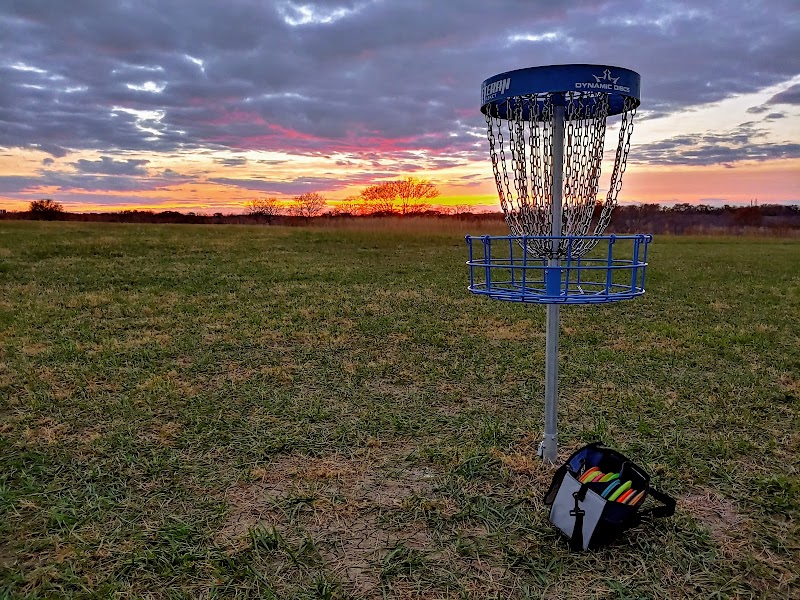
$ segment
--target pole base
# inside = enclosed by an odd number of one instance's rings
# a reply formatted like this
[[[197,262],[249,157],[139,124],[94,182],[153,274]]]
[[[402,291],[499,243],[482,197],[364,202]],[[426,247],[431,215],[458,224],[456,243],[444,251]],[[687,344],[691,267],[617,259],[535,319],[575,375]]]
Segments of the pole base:
[[[542,458],[543,462],[551,464],[555,463],[557,459],[557,434],[545,434],[543,439],[540,443],[537,452],[538,456]]]

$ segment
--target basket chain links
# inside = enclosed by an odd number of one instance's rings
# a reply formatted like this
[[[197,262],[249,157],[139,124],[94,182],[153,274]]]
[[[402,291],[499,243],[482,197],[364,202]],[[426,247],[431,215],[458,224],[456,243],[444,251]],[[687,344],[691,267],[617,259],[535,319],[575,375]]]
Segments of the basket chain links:
[[[491,161],[499,198],[510,232],[516,236],[553,236],[552,194],[554,103],[553,93],[518,96],[507,99],[502,113],[509,118],[500,118],[498,107],[485,113]],[[609,110],[608,97],[605,93],[573,92],[565,95],[565,121],[561,236],[586,236],[596,220],[592,235],[599,237],[608,225],[620,190],[628,156],[636,109],[634,99],[626,97],[621,118],[618,142],[606,197],[597,216],[596,209],[603,160],[607,118]],[[529,241],[526,251],[531,255],[542,258],[565,258],[569,249],[572,258],[584,257],[597,243],[593,240],[576,240],[570,247],[565,239],[555,253],[551,244],[543,240]],[[506,144],[511,155],[507,165]],[[509,167],[513,170],[510,178]]]

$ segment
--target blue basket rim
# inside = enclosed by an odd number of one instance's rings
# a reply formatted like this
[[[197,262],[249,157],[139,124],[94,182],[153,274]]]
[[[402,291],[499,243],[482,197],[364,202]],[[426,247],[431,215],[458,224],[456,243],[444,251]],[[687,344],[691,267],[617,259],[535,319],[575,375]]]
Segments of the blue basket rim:
[[[608,116],[616,115],[625,111],[625,98],[631,98],[635,108],[640,104],[641,76],[635,71],[622,67],[607,65],[580,63],[576,64],[545,65],[517,69],[497,74],[484,80],[481,85],[481,112],[503,118],[509,117],[505,112],[506,101],[516,98],[546,94],[554,94],[554,101],[563,102],[563,94],[579,92],[608,94],[609,106]]]

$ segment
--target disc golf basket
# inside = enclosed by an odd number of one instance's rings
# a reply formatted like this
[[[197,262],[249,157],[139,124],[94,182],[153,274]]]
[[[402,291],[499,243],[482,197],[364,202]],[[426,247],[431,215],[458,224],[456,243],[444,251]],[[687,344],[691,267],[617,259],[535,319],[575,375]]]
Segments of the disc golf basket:
[[[617,67],[581,64],[535,67],[498,74],[482,82],[482,111],[486,120],[490,156],[499,198],[511,236],[466,236],[469,249],[470,292],[499,300],[547,305],[545,364],[545,434],[538,451],[546,462],[555,462],[557,453],[558,336],[561,304],[600,304],[630,299],[643,294],[650,235],[602,235],[610,220],[622,184],[636,109],[639,104],[640,76],[633,71]],[[604,200],[599,200],[606,134],[615,124],[608,118],[618,116],[619,128]]]

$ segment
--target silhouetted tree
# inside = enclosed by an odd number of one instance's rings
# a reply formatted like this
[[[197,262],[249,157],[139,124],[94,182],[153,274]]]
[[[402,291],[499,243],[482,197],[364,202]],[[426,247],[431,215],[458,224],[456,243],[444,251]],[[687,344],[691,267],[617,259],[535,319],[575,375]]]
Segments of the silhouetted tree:
[[[276,198],[257,198],[249,201],[246,205],[246,209],[249,215],[265,219],[269,225],[274,218],[280,214],[280,207]]]
[[[430,209],[430,203],[426,201],[439,196],[439,192],[435,185],[431,181],[409,177],[401,181],[395,182],[396,191],[399,201],[401,214],[407,214],[424,212]]]
[[[310,218],[319,215],[326,206],[326,201],[319,193],[311,192],[293,198],[292,213],[301,217]]]
[[[339,202],[331,209],[331,216],[347,216],[359,214],[359,196],[350,196]]]
[[[394,191],[392,186],[392,182],[385,182],[367,187],[360,194],[361,203],[358,209],[359,214],[363,215],[382,214],[389,214],[395,211],[394,202]]]
[[[427,201],[438,196],[439,192],[435,185],[427,180],[410,177],[402,180],[383,182],[370,186],[361,192],[361,197],[369,213],[390,212],[399,212],[404,215],[423,213],[431,207]]]
[[[749,206],[736,209],[733,215],[733,220],[736,225],[744,227],[756,227],[761,225],[762,217],[760,207],[756,206]]]
[[[29,211],[34,219],[43,220],[57,220],[64,214],[64,208],[62,204],[51,199],[43,199],[30,202],[29,207]]]
[[[451,206],[446,209],[446,214],[449,214],[461,219],[468,215],[471,215],[471,209],[470,205],[466,204],[457,204],[452,206]]]

